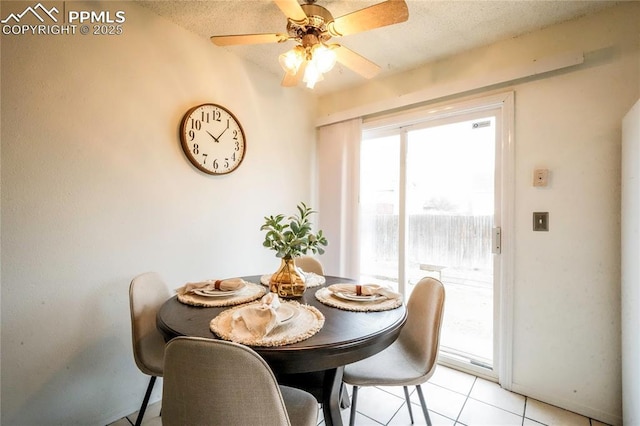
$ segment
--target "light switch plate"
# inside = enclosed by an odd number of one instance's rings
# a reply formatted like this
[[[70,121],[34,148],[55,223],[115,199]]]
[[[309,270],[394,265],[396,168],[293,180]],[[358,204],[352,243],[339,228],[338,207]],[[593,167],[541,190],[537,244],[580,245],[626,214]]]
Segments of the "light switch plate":
[[[549,212],[533,212],[533,231],[549,231]]]

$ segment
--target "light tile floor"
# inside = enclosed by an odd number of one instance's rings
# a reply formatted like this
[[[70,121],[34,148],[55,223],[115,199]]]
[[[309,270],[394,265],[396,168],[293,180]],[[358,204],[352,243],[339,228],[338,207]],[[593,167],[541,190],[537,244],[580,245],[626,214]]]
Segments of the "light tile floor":
[[[439,365],[433,377],[422,386],[433,425],[462,426],[488,425],[551,426],[605,426],[605,424],[569,411],[505,390],[495,383]],[[401,387],[362,387],[358,392],[356,426],[377,426],[381,425],[396,426],[411,424],[402,389]],[[422,425],[426,424],[415,388],[411,387],[411,401],[415,424]],[[130,426],[134,424],[137,412],[114,423],[108,426]],[[145,419],[159,415],[160,403],[148,407]],[[342,410],[342,420],[345,425],[349,424],[349,408]],[[324,426],[321,410],[319,416],[319,425]]]

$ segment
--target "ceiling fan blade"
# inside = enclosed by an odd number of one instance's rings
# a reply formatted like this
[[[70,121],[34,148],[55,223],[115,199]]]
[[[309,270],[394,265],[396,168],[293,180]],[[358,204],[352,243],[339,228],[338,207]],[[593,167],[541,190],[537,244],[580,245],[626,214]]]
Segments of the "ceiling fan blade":
[[[335,18],[333,22],[328,25],[329,32],[334,36],[341,36],[348,35],[403,22],[408,20],[408,8],[405,0],[387,0],[387,1]]]
[[[288,36],[284,34],[277,34],[255,34],[233,35],[228,35],[214,36],[210,37],[211,41],[215,44],[219,46],[241,45],[248,44],[280,43],[288,40]]]
[[[381,69],[379,66],[353,51],[341,45],[336,44],[331,46],[335,51],[337,60],[344,65],[355,72],[368,79],[374,77]]]
[[[285,73],[281,85],[285,87],[293,87],[298,85],[304,74],[306,66],[306,62],[303,62],[299,68],[296,74],[289,73]]]
[[[297,0],[273,0],[276,4],[285,15],[290,19],[296,23],[301,24],[306,24],[308,20],[307,16],[300,5]]]

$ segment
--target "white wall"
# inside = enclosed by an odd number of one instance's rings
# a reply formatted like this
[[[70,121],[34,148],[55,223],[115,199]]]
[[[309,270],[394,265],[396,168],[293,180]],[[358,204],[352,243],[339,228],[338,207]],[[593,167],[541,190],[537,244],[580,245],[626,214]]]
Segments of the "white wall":
[[[349,117],[352,111],[373,111],[386,103],[397,106],[400,99],[419,92],[446,93],[454,100],[499,90],[515,90],[515,230],[513,301],[513,390],[612,424],[621,424],[620,253],[620,176],[621,120],[640,95],[640,54],[638,32],[640,2],[629,2],[600,13],[478,49],[348,91],[320,98],[319,117]],[[459,93],[453,90],[490,80],[487,76],[500,76],[539,60],[576,51],[585,53],[584,64],[471,92]],[[542,233],[532,231],[532,211],[550,211],[550,231]],[[536,189],[531,185],[534,168],[548,168],[551,174],[549,187]],[[424,99],[425,104],[446,99]]]
[[[621,244],[622,260],[621,264],[622,272],[621,306],[622,335],[622,375],[623,397],[623,420],[625,424],[630,425],[640,424],[640,361],[640,303],[640,243],[640,99],[625,116],[623,121],[622,164],[621,224],[622,238]]]
[[[189,280],[265,273],[278,267],[274,255],[261,246],[263,235],[259,230],[264,214],[294,213],[297,202],[310,199],[311,189],[309,167],[312,162],[314,102],[302,89],[281,89],[279,76],[270,76],[210,43],[130,2],[65,3],[69,9],[125,11],[124,35],[2,36],[1,163],[2,206],[1,217],[2,284],[1,293],[2,424],[105,424],[138,409],[148,379],[136,369],[131,351],[128,288],[130,280],[139,273],[155,269],[174,288]],[[207,101],[226,105],[241,121],[247,137],[247,154],[240,168],[225,177],[209,177],[193,168],[182,153],[178,137],[179,121],[188,108]],[[5,16],[9,6],[4,1],[0,15]],[[33,2],[12,5],[22,10]],[[159,398],[161,386],[157,386],[154,398]]]

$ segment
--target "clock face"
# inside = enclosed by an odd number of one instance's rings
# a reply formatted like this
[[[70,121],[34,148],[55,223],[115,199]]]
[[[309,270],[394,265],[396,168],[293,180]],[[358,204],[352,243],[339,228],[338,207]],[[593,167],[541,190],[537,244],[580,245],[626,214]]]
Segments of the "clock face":
[[[244,158],[246,147],[246,143],[243,129],[234,115],[224,107],[214,104],[203,104],[190,109],[184,116],[181,124],[180,135],[183,150],[190,161],[200,170],[208,174],[217,175],[230,173],[238,167]]]

